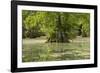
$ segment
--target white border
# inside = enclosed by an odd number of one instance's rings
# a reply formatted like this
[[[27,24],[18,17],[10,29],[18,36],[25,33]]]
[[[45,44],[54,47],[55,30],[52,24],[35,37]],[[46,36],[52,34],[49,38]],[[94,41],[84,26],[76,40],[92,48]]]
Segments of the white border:
[[[64,65],[69,65],[84,64],[93,64],[94,62],[94,10],[90,9],[81,9],[69,8],[65,8],[51,7],[44,7],[40,6],[42,7],[38,6],[26,6],[20,5],[17,7],[18,9],[17,8],[18,12],[18,17],[17,22],[18,22],[17,26],[18,24],[17,28],[18,26],[17,30],[18,34],[17,38],[18,40],[16,41],[18,41],[17,45],[18,43],[17,58],[18,62],[17,60],[18,64],[17,62],[18,65],[18,68],[33,67],[47,66],[51,66]],[[23,63],[22,60],[22,10],[29,10],[44,11],[50,11],[65,12],[75,12],[86,13],[90,13],[90,26],[91,24],[90,29],[90,59],[86,60],[77,60],[63,61],[58,61],[44,62],[28,62],[30,63],[26,62],[28,63]]]

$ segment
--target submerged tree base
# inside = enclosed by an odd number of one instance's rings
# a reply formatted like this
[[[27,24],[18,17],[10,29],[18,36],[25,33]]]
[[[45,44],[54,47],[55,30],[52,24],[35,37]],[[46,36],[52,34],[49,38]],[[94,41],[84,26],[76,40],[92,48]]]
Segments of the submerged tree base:
[[[71,42],[67,39],[65,38],[64,37],[62,41],[62,39],[52,38],[48,38],[46,42],[50,42],[53,43],[51,42],[63,43],[68,43]]]

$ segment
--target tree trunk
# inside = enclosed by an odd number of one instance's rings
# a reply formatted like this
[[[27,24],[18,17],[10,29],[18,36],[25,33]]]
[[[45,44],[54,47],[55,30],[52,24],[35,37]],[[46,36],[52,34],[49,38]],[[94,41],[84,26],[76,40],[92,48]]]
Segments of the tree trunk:
[[[59,13],[57,19],[57,23],[55,33],[50,36],[47,41],[48,42],[59,42],[57,43],[63,42],[61,43],[65,42],[69,42],[68,37],[64,30],[63,29],[62,24],[62,20],[61,13]]]

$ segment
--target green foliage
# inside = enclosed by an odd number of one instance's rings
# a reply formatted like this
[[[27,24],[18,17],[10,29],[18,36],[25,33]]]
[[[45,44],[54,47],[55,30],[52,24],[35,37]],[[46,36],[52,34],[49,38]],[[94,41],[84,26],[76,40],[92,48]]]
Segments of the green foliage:
[[[23,24],[23,35],[26,37],[32,38],[41,36],[45,35],[46,37],[47,35],[48,41],[52,42],[56,41],[57,42],[67,42],[70,40],[68,39],[72,39],[75,38],[78,34],[80,31],[80,35],[85,36],[89,36],[90,28],[89,29],[90,23],[90,17],[88,13],[79,13],[63,12],[54,12],[38,11],[23,10],[22,12]],[[81,28],[79,27],[82,26]]]
[[[34,11],[23,10],[22,13],[22,17],[23,21],[22,19],[23,25],[23,38],[33,38],[38,37],[42,35],[44,35],[44,33],[40,31],[40,27],[38,25],[36,18],[36,12]]]

